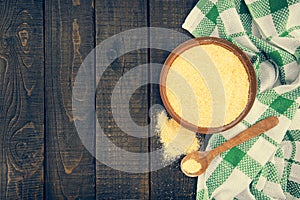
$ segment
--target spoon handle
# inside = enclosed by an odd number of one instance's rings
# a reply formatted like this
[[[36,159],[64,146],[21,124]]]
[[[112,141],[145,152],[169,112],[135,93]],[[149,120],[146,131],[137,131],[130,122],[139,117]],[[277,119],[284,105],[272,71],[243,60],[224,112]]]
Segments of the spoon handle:
[[[276,126],[279,122],[278,118],[273,116],[265,119],[264,119],[248,128],[229,140],[221,145],[217,147],[209,152],[211,158],[213,158],[220,154],[221,153],[234,147],[248,140],[265,132]]]

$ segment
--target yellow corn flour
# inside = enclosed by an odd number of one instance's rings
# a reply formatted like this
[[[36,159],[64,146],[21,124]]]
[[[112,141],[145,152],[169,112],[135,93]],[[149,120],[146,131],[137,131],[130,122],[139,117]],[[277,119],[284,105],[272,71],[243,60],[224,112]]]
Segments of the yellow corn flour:
[[[249,83],[248,76],[242,63],[236,55],[230,51],[218,45],[211,44],[193,47],[182,53],[186,56],[178,56],[172,64],[166,79],[166,95],[172,107],[176,113],[187,121],[202,127],[218,127],[228,124],[236,119],[245,108],[248,101]],[[218,115],[213,115],[213,109],[217,110]],[[205,78],[202,72],[206,73]],[[222,119],[215,120],[218,117]],[[212,73],[214,69],[216,73]],[[221,83],[218,85],[218,81]]]
[[[181,155],[190,153],[199,149],[199,142],[196,136],[196,133],[193,132],[184,128],[173,119],[169,119],[165,111],[163,111],[158,114],[157,119],[158,121],[156,126],[156,130],[160,138],[160,142],[161,142],[163,146],[164,160],[168,161],[170,160],[174,160]]]
[[[189,159],[182,163],[182,167],[181,165],[183,171],[187,172],[192,174],[197,172],[201,170],[202,169],[202,165],[198,162],[192,159]]]

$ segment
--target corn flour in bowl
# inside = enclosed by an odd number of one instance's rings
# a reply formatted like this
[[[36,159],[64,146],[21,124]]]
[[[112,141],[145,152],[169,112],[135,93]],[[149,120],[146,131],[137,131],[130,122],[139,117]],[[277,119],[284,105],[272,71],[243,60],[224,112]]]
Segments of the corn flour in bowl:
[[[162,99],[167,111],[176,122],[188,129],[196,132],[209,134],[224,131],[232,127],[241,121],[247,114],[250,110],[255,100],[257,85],[256,75],[253,67],[250,61],[243,51],[233,44],[223,39],[211,37],[202,37],[189,40],[178,46],[168,57],[165,62],[161,73],[160,82],[160,91]]]

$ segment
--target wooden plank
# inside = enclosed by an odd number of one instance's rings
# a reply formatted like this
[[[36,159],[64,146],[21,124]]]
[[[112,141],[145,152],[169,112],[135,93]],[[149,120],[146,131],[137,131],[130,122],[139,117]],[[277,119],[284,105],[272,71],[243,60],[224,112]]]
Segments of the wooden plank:
[[[180,159],[172,164],[164,168],[151,173],[150,177],[151,181],[151,194],[150,192],[151,199],[195,199],[196,185],[196,178],[188,178],[179,169]],[[178,1],[170,0],[161,1],[159,0],[150,0],[150,26],[166,28],[191,36],[188,32],[182,29],[181,26],[185,18],[193,7],[197,2],[197,0]],[[150,63],[164,63],[169,53],[165,51],[152,49],[150,53]],[[159,93],[159,85],[152,85],[150,94],[151,100],[151,105],[158,104],[163,105]],[[154,151],[162,147],[156,136],[151,139],[151,150]],[[168,36],[175,41],[174,44],[184,38],[176,37],[176,34],[172,34]],[[157,33],[154,40],[163,40],[165,36]],[[153,76],[158,74],[151,69],[152,79],[158,78]],[[156,162],[151,159],[151,163]],[[151,131],[153,132],[153,127]]]
[[[147,125],[148,121],[148,113],[147,86],[141,87],[134,92],[129,102],[111,102],[112,93],[119,79],[125,74],[135,67],[141,64],[147,63],[147,49],[139,49],[118,57],[106,70],[102,76],[98,85],[97,100],[97,115],[99,123],[105,135],[114,145],[112,148],[102,142],[101,138],[97,137],[97,147],[96,151],[97,155],[105,155],[107,159],[116,159],[115,164],[122,168],[123,163],[119,163],[118,159],[122,156],[120,152],[112,155],[112,151],[117,150],[118,147],[128,152],[144,153],[148,151],[148,138],[139,138],[128,135],[126,131],[122,131],[116,122],[112,115],[112,108],[117,106],[116,113],[121,116],[123,124],[129,118],[125,116],[125,110],[129,103],[131,119],[140,126]],[[120,32],[135,28],[147,26],[147,1],[137,0],[118,0],[114,1],[106,0],[95,1],[96,14],[97,44],[98,44]],[[148,173],[131,173],[109,167],[101,162],[97,162],[97,178],[96,182],[97,188],[97,199],[149,199],[149,194]],[[128,46],[133,45],[137,42],[141,46],[145,44],[143,40],[131,41],[127,40],[122,37],[116,37],[111,46],[105,48],[103,53],[112,59]],[[128,85],[124,85],[115,92],[120,95],[130,95],[130,89],[133,85],[142,83],[142,79],[147,77],[147,71],[138,72],[133,75],[128,77]],[[138,170],[143,159],[139,156],[135,158],[128,158],[133,165],[124,167],[130,170]],[[145,34],[145,41],[147,41],[147,31]],[[149,162],[146,158],[145,162]]]
[[[43,199],[43,161],[44,157],[43,153],[44,123],[44,113],[43,109],[44,103],[44,97],[43,82],[44,78],[43,69],[43,29],[42,2],[33,2],[4,0],[0,2],[0,64],[0,170],[0,199]]]
[[[74,122],[74,118],[72,114],[72,87],[74,83],[75,77],[83,60],[86,56],[94,47],[94,9],[92,0],[71,0],[64,1],[60,0],[56,1],[46,0],[45,4],[45,73],[46,77],[45,84],[46,129],[45,142],[46,140],[45,155],[45,167],[46,171],[45,184],[45,193],[46,199],[91,199],[95,198],[95,173],[94,158],[84,147],[78,135]],[[84,95],[84,89],[81,93],[75,95]]]

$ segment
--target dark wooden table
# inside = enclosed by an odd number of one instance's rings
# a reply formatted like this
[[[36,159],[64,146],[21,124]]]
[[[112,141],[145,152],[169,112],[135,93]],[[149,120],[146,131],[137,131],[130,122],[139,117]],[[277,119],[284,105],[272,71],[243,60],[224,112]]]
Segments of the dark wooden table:
[[[195,199],[196,179],[186,177],[179,171],[179,161],[159,170],[146,173],[128,173],[113,169],[96,160],[86,149],[79,138],[72,113],[72,88],[76,74],[82,62],[95,46],[111,36],[130,29],[141,27],[160,27],[178,31],[190,36],[181,26],[186,16],[195,5],[198,0],[71,0],[47,0],[43,1],[29,0],[0,0],[0,138],[0,181],[0,199],[163,199]],[[139,65],[152,62],[163,63],[170,52],[154,49],[144,48],[124,54],[114,60],[104,73],[97,88],[96,103],[97,116],[106,135],[115,145],[133,152],[149,152],[161,147],[157,137],[137,138],[128,135],[117,126],[113,119],[110,100],[112,92],[119,78],[131,69]],[[149,121],[149,108],[155,104],[162,104],[159,94],[158,85],[152,84],[146,84],[135,91],[130,100],[130,113],[133,120],[139,125],[147,125]],[[149,65],[147,76],[148,80],[152,78],[152,69]],[[144,74],[132,77],[132,81],[140,81]],[[111,49],[112,54],[119,51],[119,45]],[[131,161],[139,166],[139,160]],[[151,37],[145,36],[146,41]],[[149,134],[153,131],[150,127]]]

